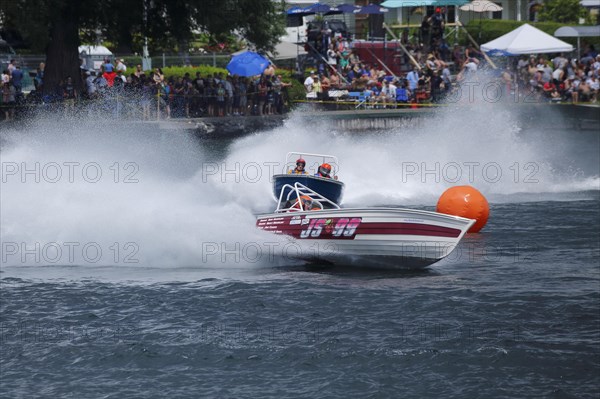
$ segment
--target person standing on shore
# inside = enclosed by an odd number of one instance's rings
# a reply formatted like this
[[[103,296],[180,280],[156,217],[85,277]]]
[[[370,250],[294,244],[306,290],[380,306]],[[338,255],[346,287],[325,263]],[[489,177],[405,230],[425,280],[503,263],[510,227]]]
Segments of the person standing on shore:
[[[124,59],[119,59],[117,61],[115,69],[117,72],[120,71],[124,74],[126,73],[127,69],[127,68],[124,62]]]
[[[95,84],[94,83],[94,77],[91,76],[91,72],[86,70],[85,75],[85,82],[84,80],[85,88],[85,92],[87,96],[88,99],[95,99],[97,89]]]
[[[418,85],[419,79],[420,78],[417,70],[415,66],[413,66],[412,70],[408,73],[406,78],[409,84],[409,89],[411,93],[415,93],[417,89]]]
[[[34,80],[34,84],[36,91],[42,91],[43,85],[44,72],[45,68],[45,63],[41,62],[43,63],[40,63]]]
[[[223,80],[225,91],[226,91],[225,108],[225,115],[228,116],[232,114],[233,102],[233,97],[234,93],[233,91],[232,76],[228,75],[224,81]]]
[[[304,87],[305,87],[307,93],[309,93],[313,92],[314,87],[315,79],[316,76],[314,71],[311,71],[309,76],[305,79],[304,83]]]
[[[7,82],[2,84],[2,104],[4,109],[5,115],[5,120],[8,121],[14,119],[15,92],[15,87],[9,82]]]
[[[1,82],[2,84],[9,83],[10,81],[10,75],[8,70],[4,70],[1,76]]]
[[[22,92],[22,85],[23,73],[20,67],[21,66],[17,64],[11,75],[12,84],[15,88],[16,94],[17,97],[21,96]]]
[[[78,93],[74,86],[71,76],[68,76],[65,84],[63,87],[63,96],[65,104],[65,115],[72,115],[74,111],[75,106],[75,102],[78,97]]]

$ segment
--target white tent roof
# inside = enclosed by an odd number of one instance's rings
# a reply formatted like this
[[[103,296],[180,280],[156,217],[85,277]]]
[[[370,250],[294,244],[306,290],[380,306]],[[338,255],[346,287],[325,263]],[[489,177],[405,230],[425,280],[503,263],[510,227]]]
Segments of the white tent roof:
[[[83,46],[79,46],[78,49],[79,54],[81,54],[84,50],[86,53],[86,55],[101,56],[110,56],[114,54],[109,50],[109,49],[104,46],[93,46],[85,45]]]
[[[528,24],[525,24],[520,27],[492,41],[482,45],[481,49],[491,55],[514,55],[529,54],[550,53],[569,52],[573,51],[573,46],[558,39]]]
[[[595,26],[567,26],[559,28],[554,32],[554,36],[559,37],[593,37],[600,36],[600,24]]]
[[[584,7],[600,7],[600,0],[580,0],[580,4]]]

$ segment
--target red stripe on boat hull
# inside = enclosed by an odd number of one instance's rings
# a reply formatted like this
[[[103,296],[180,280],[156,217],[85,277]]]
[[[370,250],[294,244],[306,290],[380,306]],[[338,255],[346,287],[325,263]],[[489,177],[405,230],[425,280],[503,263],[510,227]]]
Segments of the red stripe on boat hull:
[[[427,224],[394,222],[361,222],[357,228],[355,233],[350,237],[338,236],[340,237],[331,237],[328,233],[318,237],[306,237],[306,239],[329,239],[344,240],[353,239],[355,235],[407,235],[455,238],[460,236],[461,230],[453,228]],[[284,220],[280,221],[277,225],[266,226],[257,221],[257,225],[260,229],[278,234],[284,234],[299,238],[302,231],[307,228],[307,224],[301,225],[299,224],[289,225],[291,218],[284,217]]]
[[[357,229],[356,234],[404,235],[438,236],[443,237],[450,237],[455,238],[460,236],[462,230],[446,227],[433,225],[410,223],[402,223],[394,222],[384,223],[362,223]]]

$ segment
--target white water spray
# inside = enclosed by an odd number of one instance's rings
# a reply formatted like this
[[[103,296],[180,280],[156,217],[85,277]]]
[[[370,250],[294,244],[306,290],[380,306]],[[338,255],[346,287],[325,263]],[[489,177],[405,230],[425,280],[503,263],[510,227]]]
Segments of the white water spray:
[[[166,267],[223,266],[261,264],[274,253],[281,253],[285,240],[256,230],[254,212],[271,212],[274,206],[271,191],[271,172],[282,170],[287,151],[302,151],[337,155],[340,161],[339,178],[346,183],[345,206],[400,205],[433,206],[444,189],[454,185],[471,184],[485,194],[490,201],[519,202],[523,200],[551,200],[565,197],[594,198],[599,188],[598,171],[579,168],[573,158],[589,139],[578,136],[579,144],[574,145],[572,139],[582,133],[568,132],[547,136],[540,133],[522,133],[509,111],[497,105],[486,106],[440,110],[436,116],[413,128],[355,134],[337,131],[330,123],[309,124],[299,116],[292,116],[282,128],[252,135],[234,142],[223,157],[217,156],[225,149],[200,145],[199,141],[184,132],[162,132],[150,124],[120,124],[102,120],[70,120],[59,124],[40,119],[21,129],[3,132],[1,210],[2,265],[83,264],[105,265],[120,264]],[[586,148],[592,164],[598,164],[598,152]],[[598,139],[590,136],[591,144]]]

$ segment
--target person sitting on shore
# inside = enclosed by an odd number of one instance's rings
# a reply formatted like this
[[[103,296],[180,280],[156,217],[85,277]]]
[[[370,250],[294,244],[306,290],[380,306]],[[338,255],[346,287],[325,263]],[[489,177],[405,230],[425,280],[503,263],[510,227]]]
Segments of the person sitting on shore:
[[[590,101],[594,103],[597,102],[598,96],[598,94],[600,90],[600,82],[599,82],[597,77],[591,72],[589,74],[589,78],[587,79],[587,83],[591,90],[591,97]]]
[[[329,79],[330,81],[330,88],[336,90],[340,88],[340,79],[337,73],[332,73]]]
[[[383,86],[381,92],[380,97],[383,102],[384,109],[388,105],[394,105],[396,100],[397,91],[397,87],[391,82],[386,81],[388,80],[383,80]]]
[[[306,162],[304,159],[300,158],[296,161],[296,168],[288,171],[288,174],[290,174],[307,175],[308,174],[305,170]]]
[[[324,74],[321,79],[321,88],[323,93],[327,93],[330,89],[331,87],[331,83],[329,78]]]
[[[590,87],[586,80],[581,80],[581,81],[578,87],[579,96],[577,97],[583,102],[587,102],[591,100],[592,96],[592,92]]]
[[[543,87],[543,91],[547,98],[551,98],[551,94],[555,91],[557,90],[557,86],[554,84],[555,83],[551,81],[549,82],[544,83]]]
[[[578,103],[579,99],[579,94],[578,89],[580,81],[578,79],[577,80],[575,75],[571,75],[565,83],[565,97],[568,99],[572,99],[570,100],[574,103]]]
[[[550,94],[550,101],[553,102],[561,102],[562,98],[562,97],[558,90],[555,88]]]
[[[327,163],[323,163],[323,164],[319,166],[317,173],[316,172],[315,176],[320,177],[327,178],[331,178],[331,174],[330,176],[331,170],[331,165],[330,165]]]

